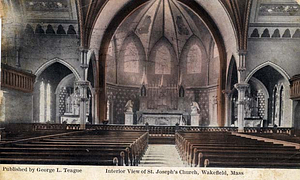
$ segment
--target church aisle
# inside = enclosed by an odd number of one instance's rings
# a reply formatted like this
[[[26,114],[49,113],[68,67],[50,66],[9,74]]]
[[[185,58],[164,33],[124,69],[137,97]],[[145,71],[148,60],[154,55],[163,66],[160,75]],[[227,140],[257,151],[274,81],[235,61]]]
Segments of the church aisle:
[[[185,167],[184,163],[181,160],[176,148],[175,145],[152,144],[151,144],[149,144],[149,146],[139,165],[139,166],[144,167]]]

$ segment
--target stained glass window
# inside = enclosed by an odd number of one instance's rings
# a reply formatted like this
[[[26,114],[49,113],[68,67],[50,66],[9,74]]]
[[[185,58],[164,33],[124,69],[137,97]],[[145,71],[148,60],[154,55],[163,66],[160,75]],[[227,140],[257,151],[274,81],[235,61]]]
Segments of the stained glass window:
[[[133,42],[131,42],[126,46],[125,50],[124,59],[124,72],[137,73],[139,73],[139,57],[138,50],[136,46]]]
[[[168,48],[165,46],[161,46],[157,49],[155,59],[155,74],[171,74],[171,55]]]
[[[190,74],[201,73],[201,62],[202,56],[201,51],[199,47],[200,46],[194,45],[192,46],[191,46],[189,51],[187,55],[187,73]]]

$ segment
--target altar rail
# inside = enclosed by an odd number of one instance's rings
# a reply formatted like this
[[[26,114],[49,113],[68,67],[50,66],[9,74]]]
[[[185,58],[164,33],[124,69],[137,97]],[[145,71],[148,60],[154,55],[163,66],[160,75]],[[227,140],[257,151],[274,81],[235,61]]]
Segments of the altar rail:
[[[78,130],[80,129],[80,125],[78,124],[45,124],[40,123],[36,124],[33,124],[33,129],[34,131],[41,130]]]
[[[134,131],[149,131],[149,134],[157,134],[155,135],[164,134],[175,134],[176,131],[189,132],[237,132],[239,128],[235,127],[208,127],[186,126],[156,126],[148,125],[150,126],[140,125],[96,125],[86,124],[86,130],[111,130]],[[80,130],[80,124],[54,124],[32,123],[19,123],[17,124],[8,124],[3,126],[6,130],[11,129],[18,129],[18,131],[28,131],[51,130]],[[295,133],[293,128],[283,128],[279,127],[275,128],[271,127],[244,127],[244,133],[270,133],[287,134],[291,135]]]
[[[86,126],[86,130],[113,130],[134,131],[149,131],[149,134],[175,134],[176,130],[179,131],[203,132],[235,132],[237,131],[237,127],[208,127],[186,126],[169,126],[139,125],[95,125],[87,124]],[[33,124],[33,129],[36,130],[50,130],[57,129],[78,130],[80,129],[80,125],[76,124]]]
[[[4,64],[2,64],[1,67],[1,85],[4,87],[12,89],[18,90],[29,93],[33,92],[33,87],[35,79],[35,75],[18,69],[14,68]]]
[[[292,128],[288,128],[272,127],[245,127],[244,129],[244,133],[272,133],[283,134],[287,134],[291,135],[294,134],[294,129]]]
[[[238,130],[238,128],[236,127],[205,127],[189,126],[180,126],[179,129],[180,131],[195,132],[237,132]]]
[[[142,125],[94,125],[88,124],[87,126],[86,124],[86,129],[89,130],[119,130],[136,131],[147,131],[146,126]]]

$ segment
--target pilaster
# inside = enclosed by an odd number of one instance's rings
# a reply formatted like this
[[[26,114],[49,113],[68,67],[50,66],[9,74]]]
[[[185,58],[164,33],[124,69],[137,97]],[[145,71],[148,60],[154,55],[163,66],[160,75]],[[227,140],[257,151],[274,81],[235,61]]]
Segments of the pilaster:
[[[245,110],[245,93],[249,86],[249,84],[245,83],[238,83],[234,85],[235,87],[238,91],[238,99],[237,103],[238,107],[238,130],[239,132],[243,132],[244,128],[244,124]]]

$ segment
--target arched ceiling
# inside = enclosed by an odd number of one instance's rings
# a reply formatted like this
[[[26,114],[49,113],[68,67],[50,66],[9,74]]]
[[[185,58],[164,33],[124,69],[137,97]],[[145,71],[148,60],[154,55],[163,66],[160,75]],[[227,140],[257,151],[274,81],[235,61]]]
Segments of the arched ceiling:
[[[223,105],[224,97],[221,91],[225,88],[226,68],[228,59],[233,53],[236,57],[237,50],[240,50],[238,46],[238,38],[236,30],[233,24],[232,16],[230,16],[227,9],[221,2],[221,0],[176,0],[177,2],[187,6],[201,18],[211,33],[217,45],[220,57],[220,70],[218,94],[218,104],[221,108],[218,108],[218,123],[223,124],[225,109]],[[97,61],[99,67],[105,67],[105,60],[107,51],[111,40],[115,32],[120,24],[137,9],[141,7],[151,0],[106,0],[101,8],[86,4],[90,9],[99,8],[97,16],[92,19],[87,18],[93,26],[86,26],[80,22],[81,27],[81,31],[86,30],[81,38],[82,38],[81,45],[84,48],[88,48],[96,53]],[[105,77],[105,70],[98,68],[96,78]],[[104,92],[105,85],[102,81],[95,85],[95,87],[103,90],[99,92]],[[103,93],[99,96],[105,98],[105,93]],[[102,116],[100,112],[102,110],[99,110],[99,115]],[[80,9],[81,5],[77,8]],[[87,13],[92,11],[88,10]]]
[[[219,0],[224,6],[228,13],[231,19],[233,25],[237,34],[238,44],[239,50],[247,50],[247,40],[249,20],[251,4],[252,0]]]
[[[122,43],[128,34],[134,33],[140,40],[145,50],[146,55],[150,53],[155,44],[162,39],[166,39],[172,46],[175,52],[178,59],[179,59],[182,50],[188,40],[193,36],[197,37],[203,41],[206,41],[206,46],[208,47],[210,43],[212,38],[208,30],[203,22],[189,9],[185,7],[173,0],[151,0],[145,5],[137,10],[123,21],[122,26],[121,24],[116,33],[118,41]],[[121,45],[119,42],[119,46]],[[209,48],[205,49],[208,50]]]
[[[111,0],[76,0],[77,7],[79,16],[80,29],[82,40],[80,45],[86,48],[90,46],[90,40],[92,37],[94,27],[95,29],[96,22],[99,17],[99,15],[103,12],[104,8],[107,4],[117,3],[117,7],[122,4],[122,6],[130,2],[126,0],[119,0],[115,2]],[[208,2],[217,6],[215,1],[219,1],[229,16],[231,22],[234,29],[236,38],[238,42],[237,41],[238,46],[238,50],[247,50],[247,38],[249,16],[251,3],[251,0],[213,0]],[[132,1],[129,3],[138,4],[140,5],[148,1],[146,0],[140,0],[138,1]],[[180,0],[180,2],[184,2],[189,3],[190,0]],[[202,5],[207,6],[207,2],[203,2]],[[205,8],[206,10],[211,9],[215,9],[210,7]],[[194,0],[200,3],[201,3],[201,0]],[[222,19],[217,20],[221,23]],[[228,19],[225,16],[223,20]],[[153,9],[157,5],[154,4]],[[172,0],[172,4],[175,0]],[[211,15],[216,13],[210,13]],[[170,1],[168,0],[168,4]]]

